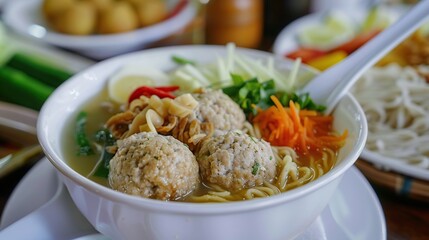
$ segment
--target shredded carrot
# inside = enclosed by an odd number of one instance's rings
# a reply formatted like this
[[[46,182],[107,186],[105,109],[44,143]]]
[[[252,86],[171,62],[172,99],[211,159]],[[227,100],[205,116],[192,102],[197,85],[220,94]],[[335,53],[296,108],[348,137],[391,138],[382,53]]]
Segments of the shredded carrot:
[[[288,146],[293,148],[298,151],[305,153],[309,151],[318,151],[318,149],[329,148],[339,149],[344,143],[348,135],[347,131],[340,135],[335,134],[332,129],[333,117],[329,115],[325,116],[313,110],[301,110],[299,104],[289,101],[289,108],[285,108],[275,96],[270,96],[275,105],[265,110],[259,109],[258,113],[253,120],[253,124],[260,130],[263,139],[270,142],[273,146]]]

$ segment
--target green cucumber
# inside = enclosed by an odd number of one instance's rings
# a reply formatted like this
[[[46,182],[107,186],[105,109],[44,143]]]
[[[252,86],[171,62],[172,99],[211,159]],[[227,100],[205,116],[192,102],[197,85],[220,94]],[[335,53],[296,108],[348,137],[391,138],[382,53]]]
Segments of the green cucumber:
[[[24,106],[39,111],[45,101],[54,90],[54,88],[38,81],[22,72],[12,68],[8,67],[0,67],[0,100]]]
[[[11,67],[26,73],[28,75],[46,84],[55,88],[62,84],[66,80],[70,78],[73,74],[50,63],[44,60],[34,56],[23,53],[17,52],[6,62],[5,66]]]

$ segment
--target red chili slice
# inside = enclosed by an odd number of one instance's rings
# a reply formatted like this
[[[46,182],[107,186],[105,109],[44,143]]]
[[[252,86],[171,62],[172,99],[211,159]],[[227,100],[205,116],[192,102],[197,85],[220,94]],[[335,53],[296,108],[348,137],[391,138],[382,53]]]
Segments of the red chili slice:
[[[172,92],[177,90],[181,87],[177,86],[158,86],[160,87],[155,87],[153,88],[168,92]]]
[[[144,96],[149,97],[153,95],[155,95],[161,98],[170,98],[174,99],[176,97],[170,93],[171,92],[161,90],[161,89],[146,86],[142,86],[133,91],[128,100],[129,103],[143,95]]]
[[[298,49],[285,55],[285,57],[292,59],[294,59],[301,58],[301,59],[303,63],[307,63],[313,59],[320,57],[326,54],[326,52],[320,50],[308,48],[300,48]]]

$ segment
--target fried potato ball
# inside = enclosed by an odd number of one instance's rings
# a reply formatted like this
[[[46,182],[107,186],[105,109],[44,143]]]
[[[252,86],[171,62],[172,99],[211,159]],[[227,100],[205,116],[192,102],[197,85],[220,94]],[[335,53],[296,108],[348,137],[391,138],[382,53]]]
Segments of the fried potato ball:
[[[165,0],[43,0],[41,7],[41,11],[47,22],[54,30],[62,33],[74,35],[105,34],[111,34],[125,32],[154,24],[163,20],[168,16],[168,9]]]
[[[139,21],[135,11],[132,7],[130,3],[123,1],[115,2],[105,9],[101,11],[97,26],[97,33],[104,34],[109,34],[123,32],[132,30],[136,29],[139,25]]]
[[[92,3],[97,9],[98,10],[102,10],[107,8],[110,7],[110,6],[113,2],[113,0],[86,0]]]
[[[140,1],[136,1],[135,5],[136,10],[140,23],[141,26],[146,26],[154,24],[161,21],[166,18],[167,14],[168,14],[166,5],[165,1],[159,0],[144,0]]]
[[[56,15],[62,12],[70,7],[74,4],[74,0],[44,0],[42,4],[42,11],[45,16],[46,16],[48,20],[52,20],[53,17],[54,19]]]
[[[90,34],[94,31],[96,24],[96,17],[97,19],[96,9],[94,5],[88,2],[84,1],[80,1],[75,3],[60,14],[56,15],[53,22],[53,26],[57,31],[68,34],[79,35],[85,35]]]

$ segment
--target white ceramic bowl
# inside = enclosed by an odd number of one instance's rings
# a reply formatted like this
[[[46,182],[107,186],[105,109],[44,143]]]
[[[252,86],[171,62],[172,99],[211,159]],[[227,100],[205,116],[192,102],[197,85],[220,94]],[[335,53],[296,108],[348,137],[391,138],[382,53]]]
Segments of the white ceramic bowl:
[[[75,116],[80,107],[105,87],[107,78],[121,66],[130,62],[139,62],[148,67],[171,69],[176,65],[171,61],[172,54],[203,62],[213,62],[217,56],[226,54],[226,48],[222,46],[182,46],[146,50],[113,58],[97,64],[76,75],[58,88],[47,101],[41,110],[37,127],[39,140],[48,158],[60,173],[61,178],[66,185],[73,200],[82,213],[97,230],[114,239],[229,239],[291,239],[304,231],[317,217],[329,202],[343,175],[353,164],[363,149],[366,140],[367,130],[365,115],[353,97],[348,95],[343,98],[333,113],[335,117],[334,128],[340,132],[348,128],[349,134],[346,145],[340,150],[338,162],[332,170],[317,180],[303,186],[275,196],[259,199],[229,203],[201,204],[196,203],[170,202],[141,198],[124,194],[102,186],[82,176],[67,165],[62,147],[63,131],[69,119]],[[240,53],[254,58],[265,59],[272,54],[253,50],[237,49]],[[276,60],[276,65],[291,66],[291,62],[284,60]]]
[[[42,0],[15,0],[13,1],[8,1],[3,8],[3,20],[6,25],[13,30],[22,35],[45,43],[75,51],[83,55],[96,59],[103,59],[124,53],[145,48],[150,45],[183,29],[186,25],[190,23],[195,16],[196,12],[195,6],[188,0],[177,14],[166,20],[156,24],[133,31],[116,34],[95,35],[83,36],[76,36],[58,33],[50,29],[43,17],[40,8]],[[172,8],[177,1],[168,0],[169,5]]]

